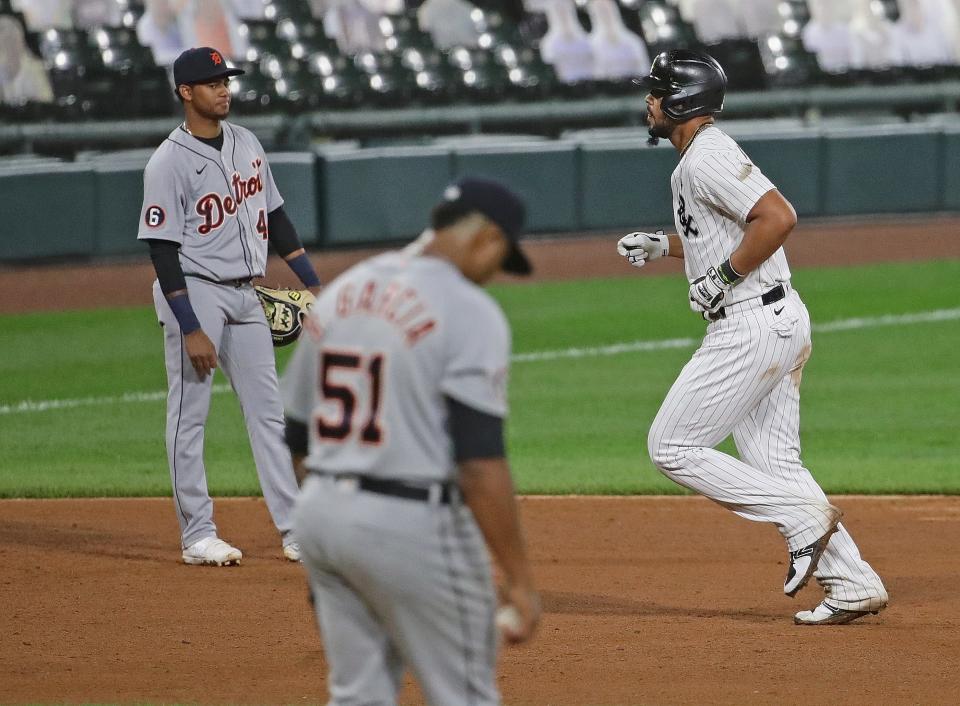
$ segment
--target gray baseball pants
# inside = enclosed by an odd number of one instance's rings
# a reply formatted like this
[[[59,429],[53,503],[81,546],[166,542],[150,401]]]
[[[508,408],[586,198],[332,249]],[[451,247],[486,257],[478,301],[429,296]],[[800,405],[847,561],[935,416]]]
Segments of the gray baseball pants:
[[[449,505],[397,498],[362,491],[349,481],[309,475],[295,509],[295,533],[301,544],[329,666],[330,706],[386,706],[396,704],[405,668],[410,667],[432,706],[486,706],[500,703],[495,683],[497,640],[494,623],[496,603],[489,558],[482,535],[469,509],[458,500]]]
[[[215,283],[192,277],[186,277],[190,300],[202,328],[217,350],[218,364],[229,380],[240,402],[260,483],[269,512],[286,545],[292,541],[292,508],[298,490],[290,453],[284,439],[284,420],[271,337],[259,300],[250,283],[239,286]],[[213,519],[213,504],[208,492],[203,456],[205,426],[209,410],[214,374],[200,380],[186,352],[180,328],[156,281],[153,290],[156,310],[164,332],[165,359],[168,381],[166,442],[176,513],[180,526],[183,546],[187,547],[217,532]]]

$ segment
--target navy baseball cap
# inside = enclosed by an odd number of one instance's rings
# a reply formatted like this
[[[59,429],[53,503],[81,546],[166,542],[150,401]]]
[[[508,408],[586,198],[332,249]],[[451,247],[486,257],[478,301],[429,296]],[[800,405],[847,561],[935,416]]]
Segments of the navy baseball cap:
[[[520,235],[525,221],[525,204],[519,196],[498,182],[485,179],[468,177],[461,179],[447,187],[443,196],[444,201],[461,203],[466,209],[478,211],[498,225],[509,241],[510,249],[502,265],[503,271],[526,276],[532,272],[532,265],[519,246]]]
[[[246,71],[228,65],[226,57],[216,49],[209,47],[199,47],[185,50],[176,59],[173,66],[174,82],[175,86],[197,84],[228,76],[242,75]]]

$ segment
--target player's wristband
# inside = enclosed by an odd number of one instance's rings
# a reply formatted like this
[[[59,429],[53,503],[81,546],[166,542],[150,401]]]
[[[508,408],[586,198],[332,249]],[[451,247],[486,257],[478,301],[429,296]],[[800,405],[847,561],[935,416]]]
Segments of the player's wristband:
[[[299,278],[306,288],[320,286],[321,282],[313,267],[311,262],[306,252],[286,262],[290,268]]]
[[[188,334],[202,328],[195,314],[187,294],[182,294],[167,300],[169,305],[177,320],[183,334]]]
[[[745,276],[736,271],[733,267],[729,258],[716,267],[716,271],[723,283],[729,286],[734,286],[743,280]]]

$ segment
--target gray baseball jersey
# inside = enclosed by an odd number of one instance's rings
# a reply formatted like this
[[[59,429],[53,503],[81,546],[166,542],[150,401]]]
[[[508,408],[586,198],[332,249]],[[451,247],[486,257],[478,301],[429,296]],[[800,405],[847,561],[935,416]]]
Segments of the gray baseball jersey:
[[[266,267],[268,238],[267,214],[283,205],[261,144],[249,130],[222,121],[224,144],[220,151],[194,138],[182,126],[175,128],[150,159],[144,172],[144,198],[138,238],[170,240],[180,244],[180,260],[184,273],[221,281],[263,276]]]
[[[803,301],[790,284],[790,273],[783,250],[779,249],[728,293],[724,301],[726,317],[709,324],[704,341],[672,386],[649,431],[648,447],[654,464],[668,477],[752,520],[776,523],[792,552],[821,538],[831,527],[832,513],[826,496],[800,458],[799,408],[801,373],[811,353],[810,318]],[[747,215],[759,199],[774,187],[731,138],[714,126],[698,134],[671,177],[677,230],[683,240],[686,274],[691,281],[728,258],[743,240]],[[815,574],[835,605],[852,610],[866,609],[887,597],[878,574],[862,559],[852,538],[842,525],[829,542]],[[741,458],[736,458],[713,448],[732,433]]]
[[[202,329],[216,348],[220,368],[228,376],[241,404],[264,497],[285,545],[292,543],[292,508],[297,489],[290,453],[283,439],[283,418],[270,331],[250,278],[263,275],[267,254],[267,214],[282,205],[264,151],[256,137],[246,129],[222,121],[223,148],[219,151],[193,137],[181,126],[172,131],[150,159],[144,174],[144,196],[138,238],[174,241],[180,245],[179,256],[191,303]],[[200,379],[186,352],[180,328],[158,283],[154,282],[154,300],[158,318],[163,325],[168,384],[166,442],[175,503],[184,548],[216,534],[203,457],[204,433],[214,375]]]
[[[319,342],[309,337],[299,346],[284,375],[283,391],[287,416],[308,423],[311,435],[307,468],[327,473],[352,472],[412,480],[453,480],[455,472],[452,443],[446,429],[445,395],[476,409],[502,418],[507,412],[505,392],[510,342],[509,330],[501,310],[484,290],[468,282],[451,264],[437,258],[388,253],[368,260],[347,272],[321,294],[311,311],[311,319],[323,334]],[[317,389],[327,389],[331,394],[314,396]]]
[[[405,667],[412,668],[429,703],[439,706],[489,705],[499,703],[495,682],[496,636],[494,625],[495,597],[490,563],[483,537],[468,507],[456,495],[446,504],[436,492],[428,502],[363,491],[353,475],[384,482],[389,479],[423,487],[454,481],[456,470],[452,441],[447,428],[447,396],[496,417],[508,412],[505,394],[510,338],[505,318],[492,299],[445,259],[391,252],[362,263],[335,280],[319,297],[281,383],[287,416],[309,424],[308,476],[296,508],[295,530],[309,575],[330,669],[330,704],[396,703]]]

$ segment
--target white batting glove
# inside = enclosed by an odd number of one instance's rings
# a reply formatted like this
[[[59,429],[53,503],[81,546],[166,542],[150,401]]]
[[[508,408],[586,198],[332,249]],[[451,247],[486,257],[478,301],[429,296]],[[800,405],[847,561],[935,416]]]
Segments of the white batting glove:
[[[710,267],[703,276],[698,278],[691,283],[689,290],[690,307],[695,312],[702,314],[707,320],[721,308],[726,294],[730,289],[742,280],[743,276],[734,270],[728,259],[716,267]]]
[[[617,244],[617,250],[619,254],[627,258],[632,266],[641,267],[648,261],[669,255],[669,240],[662,230],[653,234],[642,232],[634,232],[622,237]]]

